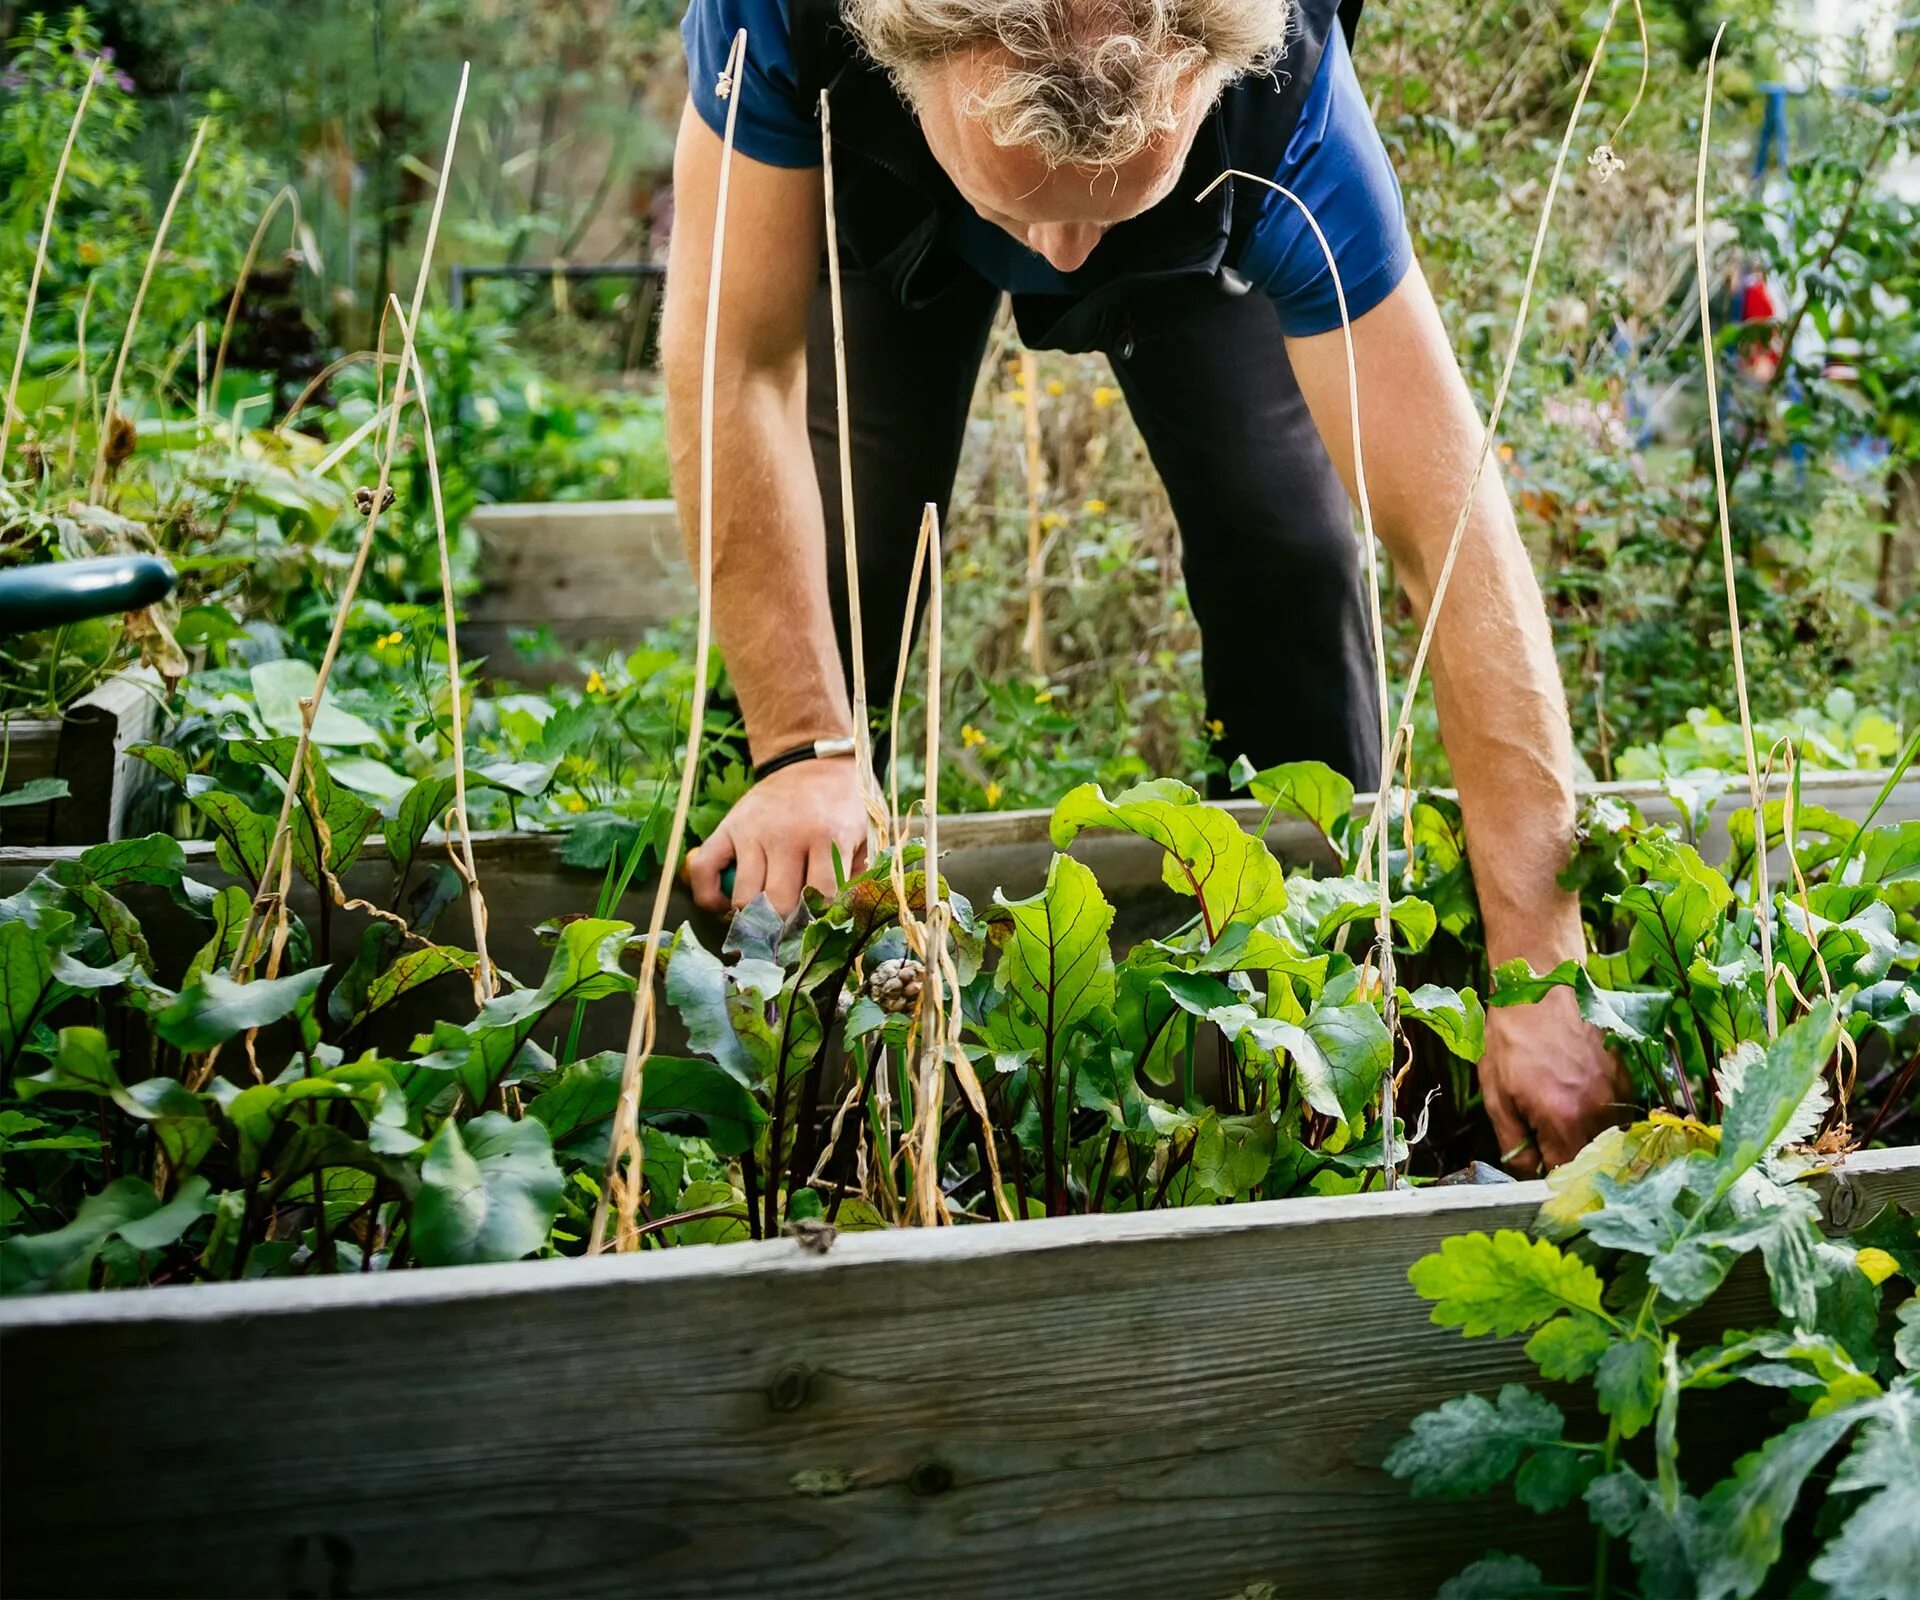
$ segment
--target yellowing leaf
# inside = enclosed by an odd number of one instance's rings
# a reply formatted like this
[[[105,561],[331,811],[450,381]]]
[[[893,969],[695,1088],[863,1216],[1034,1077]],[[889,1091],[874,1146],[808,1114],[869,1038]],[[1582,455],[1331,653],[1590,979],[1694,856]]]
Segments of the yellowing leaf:
[[[1502,1230],[1492,1235],[1477,1232],[1446,1239],[1439,1250],[1416,1262],[1408,1275],[1417,1293],[1436,1302],[1431,1320],[1440,1326],[1457,1326],[1468,1338],[1488,1334],[1509,1335],[1525,1331],[1564,1311],[1585,1312],[1602,1319],[1602,1281],[1594,1269],[1544,1240],[1535,1240],[1516,1230]]]

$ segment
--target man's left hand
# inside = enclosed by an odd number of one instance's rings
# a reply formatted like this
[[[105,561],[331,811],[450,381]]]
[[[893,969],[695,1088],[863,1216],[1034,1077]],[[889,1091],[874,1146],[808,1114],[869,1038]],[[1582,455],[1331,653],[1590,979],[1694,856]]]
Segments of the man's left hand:
[[[1487,1016],[1487,1048],[1479,1070],[1484,1101],[1500,1145],[1501,1164],[1523,1178],[1567,1162],[1595,1135],[1624,1118],[1631,1108],[1629,1083],[1623,1070],[1606,1049],[1600,1033],[1580,1018],[1572,991],[1559,987],[1533,1005],[1489,1009]]]

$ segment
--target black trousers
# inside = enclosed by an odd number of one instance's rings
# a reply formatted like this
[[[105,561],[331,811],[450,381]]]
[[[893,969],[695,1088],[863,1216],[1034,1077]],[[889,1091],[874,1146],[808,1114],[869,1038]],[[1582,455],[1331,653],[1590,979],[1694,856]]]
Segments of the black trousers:
[[[1243,753],[1258,766],[1317,758],[1369,789],[1378,779],[1378,718],[1360,556],[1347,497],[1291,372],[1275,310],[1262,293],[1228,294],[1210,279],[1144,291],[1130,310],[1127,343],[1105,352],[1169,494],[1180,531],[1187,588],[1201,633],[1207,715],[1223,726],[1215,750],[1227,763]],[[972,396],[1000,291],[967,273],[956,286],[927,308],[907,309],[883,284],[856,274],[843,277],[854,494],[868,691],[877,704],[892,690],[904,608],[925,598],[907,593],[923,505],[935,502],[945,523]],[[809,341],[809,427],[826,519],[830,587],[843,664],[850,671],[830,305],[823,288],[815,302]]]

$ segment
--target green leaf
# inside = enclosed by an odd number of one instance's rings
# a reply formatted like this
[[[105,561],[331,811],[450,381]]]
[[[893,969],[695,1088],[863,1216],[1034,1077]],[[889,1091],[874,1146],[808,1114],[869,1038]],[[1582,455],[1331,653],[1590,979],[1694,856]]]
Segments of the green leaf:
[[[1575,1314],[1555,1317],[1541,1325],[1526,1342],[1526,1353],[1537,1365],[1543,1378],[1554,1381],[1575,1381],[1590,1374],[1613,1345],[1616,1337],[1606,1324],[1591,1316]]]
[[[1745,1600],[1758,1593],[1781,1553],[1784,1530],[1808,1475],[1866,1414],[1865,1408],[1857,1406],[1802,1420],[1772,1435],[1761,1449],[1738,1460],[1733,1475],[1715,1486],[1702,1503],[1698,1593],[1700,1600]]]
[[[1413,1494],[1461,1498],[1488,1490],[1508,1478],[1529,1451],[1558,1449],[1565,1421],[1558,1407],[1520,1384],[1503,1386],[1495,1403],[1476,1393],[1453,1399],[1413,1419],[1410,1433],[1395,1444],[1385,1459],[1385,1468],[1396,1477],[1410,1479]]]
[[[411,1233],[415,1254],[424,1266],[519,1260],[545,1245],[558,1206],[564,1179],[554,1159],[546,1128],[538,1120],[515,1120],[491,1111],[460,1127],[451,1117],[442,1123],[429,1144],[421,1166],[421,1186],[413,1204]]]
[[[1515,1475],[1515,1495],[1520,1504],[1537,1513],[1548,1513],[1562,1508],[1579,1499],[1602,1465],[1594,1454],[1566,1449],[1538,1451],[1526,1458]]]
[[[319,679],[315,667],[292,657],[255,664],[249,674],[260,719],[273,734],[297,738],[302,730],[301,699],[312,699]],[[314,713],[311,735],[312,742],[325,748],[381,744],[381,734],[365,720],[341,710],[329,700],[323,700]]]
[[[185,871],[185,856],[179,841],[165,834],[153,834],[139,838],[107,842],[90,847],[81,854],[79,862],[90,880],[109,891],[135,882],[170,887],[178,884]]]
[[[1603,1283],[1592,1267],[1543,1240],[1533,1240],[1517,1230],[1502,1230],[1492,1235],[1476,1232],[1447,1238],[1439,1250],[1418,1260],[1408,1274],[1416,1292],[1436,1303],[1430,1320],[1441,1326],[1457,1326],[1469,1338],[1491,1333],[1505,1336],[1525,1331],[1564,1311],[1584,1312],[1603,1320]]]
[[[1595,1383],[1600,1410],[1615,1421],[1623,1438],[1632,1438],[1652,1421],[1659,1398],[1663,1346],[1642,1337],[1616,1342],[1607,1349],[1599,1363]]]
[[[449,947],[437,946],[409,948],[367,984],[363,1000],[349,1023],[356,1027],[373,1013],[392,1003],[402,995],[449,973],[469,971],[477,960],[477,955]]]
[[[53,777],[38,777],[28,780],[0,795],[0,808],[6,808],[38,805],[69,798],[70,790],[66,780]]]
[[[1839,1044],[1840,1024],[1832,1001],[1817,1002],[1806,1016],[1782,1031],[1768,1048],[1764,1061],[1746,1067],[1723,1109],[1720,1159],[1724,1171],[1740,1174],[1774,1152],[1795,1127],[1803,1105],[1818,1083],[1825,1065]]]
[[[1499,964],[1494,970],[1492,989],[1488,1003],[1496,1007],[1523,1005],[1536,1003],[1555,988],[1572,985],[1582,969],[1579,962],[1571,959],[1563,961],[1544,974],[1536,974],[1527,959],[1518,957]]]
[[[47,937],[23,920],[10,920],[0,924],[0,1062],[10,1062],[16,1056],[43,1008],[55,997],[51,954]]]
[[[213,935],[193,957],[182,980],[183,986],[189,987],[212,970],[229,965],[238,952],[251,916],[252,899],[248,890],[238,885],[227,885],[216,891],[209,907],[214,927]]]
[[[688,1130],[680,1125],[691,1121],[719,1156],[735,1156],[752,1148],[758,1130],[769,1119],[749,1090],[721,1065],[705,1060],[655,1056],[648,1059],[642,1077],[642,1120],[680,1133]],[[556,1150],[565,1151],[570,1144],[593,1156],[604,1152],[607,1122],[616,1108],[624,1067],[624,1051],[605,1051],[570,1065],[528,1106],[528,1112],[547,1126]]]
[[[1831,1485],[1832,1493],[1867,1494],[1812,1565],[1812,1577],[1826,1584],[1834,1600],[1913,1600],[1920,1595],[1920,1385],[1909,1379],[1895,1386],[1877,1403]]]
[[[1064,1032],[1098,1008],[1113,1006],[1116,980],[1107,936],[1114,915],[1090,870],[1070,856],[1055,855],[1042,892],[1014,902],[996,894],[996,905],[982,917],[987,926],[1004,926],[1009,934],[994,976],[996,988],[1007,996],[1014,1036],[1021,1046],[1054,1055]]]
[[[1549,1600],[1561,1591],[1548,1584],[1535,1563],[1520,1557],[1501,1553],[1494,1553],[1477,1561],[1443,1584],[1437,1593],[1436,1600]]]
[[[1393,1038],[1377,1011],[1369,1003],[1321,1004],[1310,1012],[1303,1030],[1281,1022],[1271,1025],[1284,1032],[1301,1080],[1303,1096],[1316,1111],[1352,1122],[1371,1104],[1392,1062]]]
[[[100,1193],[83,1200],[72,1222],[57,1230],[37,1235],[15,1235],[0,1242],[0,1294],[36,1293],[54,1289],[83,1289],[94,1261],[109,1238],[120,1237],[141,1253],[162,1249],[178,1240],[195,1221],[213,1209],[206,1180],[195,1177],[182,1184],[174,1200],[163,1206],[149,1184],[130,1175],[116,1180]]]
[[[756,1081],[755,1063],[735,1029],[730,1001],[740,991],[763,1003],[778,993],[786,980],[783,971],[773,963],[748,959],[728,966],[702,946],[690,925],[683,925],[673,939],[666,964],[665,995],[685,1026],[690,1047],[717,1060],[746,1085]]]
[[[1477,994],[1472,989],[1458,990],[1433,984],[1424,984],[1410,993],[1402,987],[1397,992],[1398,1011],[1401,1019],[1420,1022],[1434,1032],[1453,1055],[1468,1062],[1479,1062],[1485,1051],[1485,1014]]]
[[[1343,926],[1359,922],[1371,928],[1378,922],[1380,892],[1376,881],[1357,877],[1315,879],[1297,875],[1287,881],[1288,903],[1282,916],[1305,948],[1327,945]],[[1388,916],[1399,937],[1398,948],[1415,953],[1424,950],[1434,935],[1438,921],[1432,904],[1411,894],[1390,903]]]
[[[202,1053],[247,1030],[266,1026],[293,1014],[313,996],[329,968],[318,966],[283,977],[238,983],[217,972],[207,972],[152,1018],[153,1030],[162,1038],[188,1054]]]
[[[292,819],[291,846],[295,871],[325,893],[325,877],[343,874],[357,857],[365,840],[380,821],[379,813],[342,785],[335,783],[319,750],[309,750]],[[229,741],[228,752],[237,759],[253,762],[278,775],[283,786],[292,768],[297,742],[289,737],[270,741],[243,739]]]
[[[1070,792],[1054,809],[1050,832],[1056,848],[1063,849],[1087,827],[1105,827],[1130,832],[1159,844],[1165,853],[1162,876],[1171,888],[1197,896],[1210,940],[1236,921],[1254,922],[1286,906],[1284,872],[1261,841],[1244,832],[1229,814],[1205,804],[1194,791],[1172,779],[1160,779],[1137,785],[1109,801],[1097,785],[1084,785]]]
[[[1663,1037],[1665,1017],[1672,1000],[1665,991],[1613,991],[1599,988],[1583,968],[1575,973],[1573,986],[1582,1018],[1612,1037],[1634,1042],[1658,1041]]]
[[[391,863],[397,878],[405,875],[419,846],[453,802],[456,791],[456,780],[450,775],[423,778],[414,783],[401,798],[392,815],[383,822],[382,830]]]
[[[1253,799],[1277,817],[1290,816],[1310,822],[1325,838],[1337,857],[1345,858],[1338,838],[1343,824],[1351,814],[1355,790],[1351,780],[1317,760],[1292,762],[1253,772],[1243,756],[1232,774],[1237,787],[1247,787]]]
[[[1646,871],[1647,881],[1622,891],[1614,900],[1632,921],[1630,949],[1642,969],[1650,966],[1662,984],[1684,993],[1687,971],[1702,942],[1715,929],[1733,897],[1726,880],[1702,860],[1697,851],[1661,832],[1637,834],[1623,858]]]

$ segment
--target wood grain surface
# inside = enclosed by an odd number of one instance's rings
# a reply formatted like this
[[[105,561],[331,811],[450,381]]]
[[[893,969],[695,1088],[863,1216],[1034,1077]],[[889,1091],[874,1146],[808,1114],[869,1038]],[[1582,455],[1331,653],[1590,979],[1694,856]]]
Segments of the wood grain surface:
[[[1572,1573],[1592,1549],[1578,1521],[1532,1517],[1503,1493],[1460,1504],[1415,1501],[1377,1465],[1412,1416],[1444,1397],[1531,1376],[1517,1341],[1468,1340],[1433,1326],[1404,1279],[1408,1264],[1453,1231],[1529,1224],[1544,1186],[1519,1184],[841,1238],[824,1258],[787,1241],[678,1249],[623,1258],[43,1299],[0,1307],[5,1529],[0,1580],[9,1595],[539,1595],[863,1597],[1159,1597],[1225,1600],[1265,1583],[1275,1596],[1412,1600],[1491,1547],[1523,1551]],[[1856,1223],[1889,1198],[1920,1205],[1920,1155],[1906,1151],[1856,1157],[1842,1179],[1843,1210]],[[1756,1309],[1750,1281],[1719,1307],[1723,1319]],[[1718,1420],[1758,1426],[1753,1407]]]

